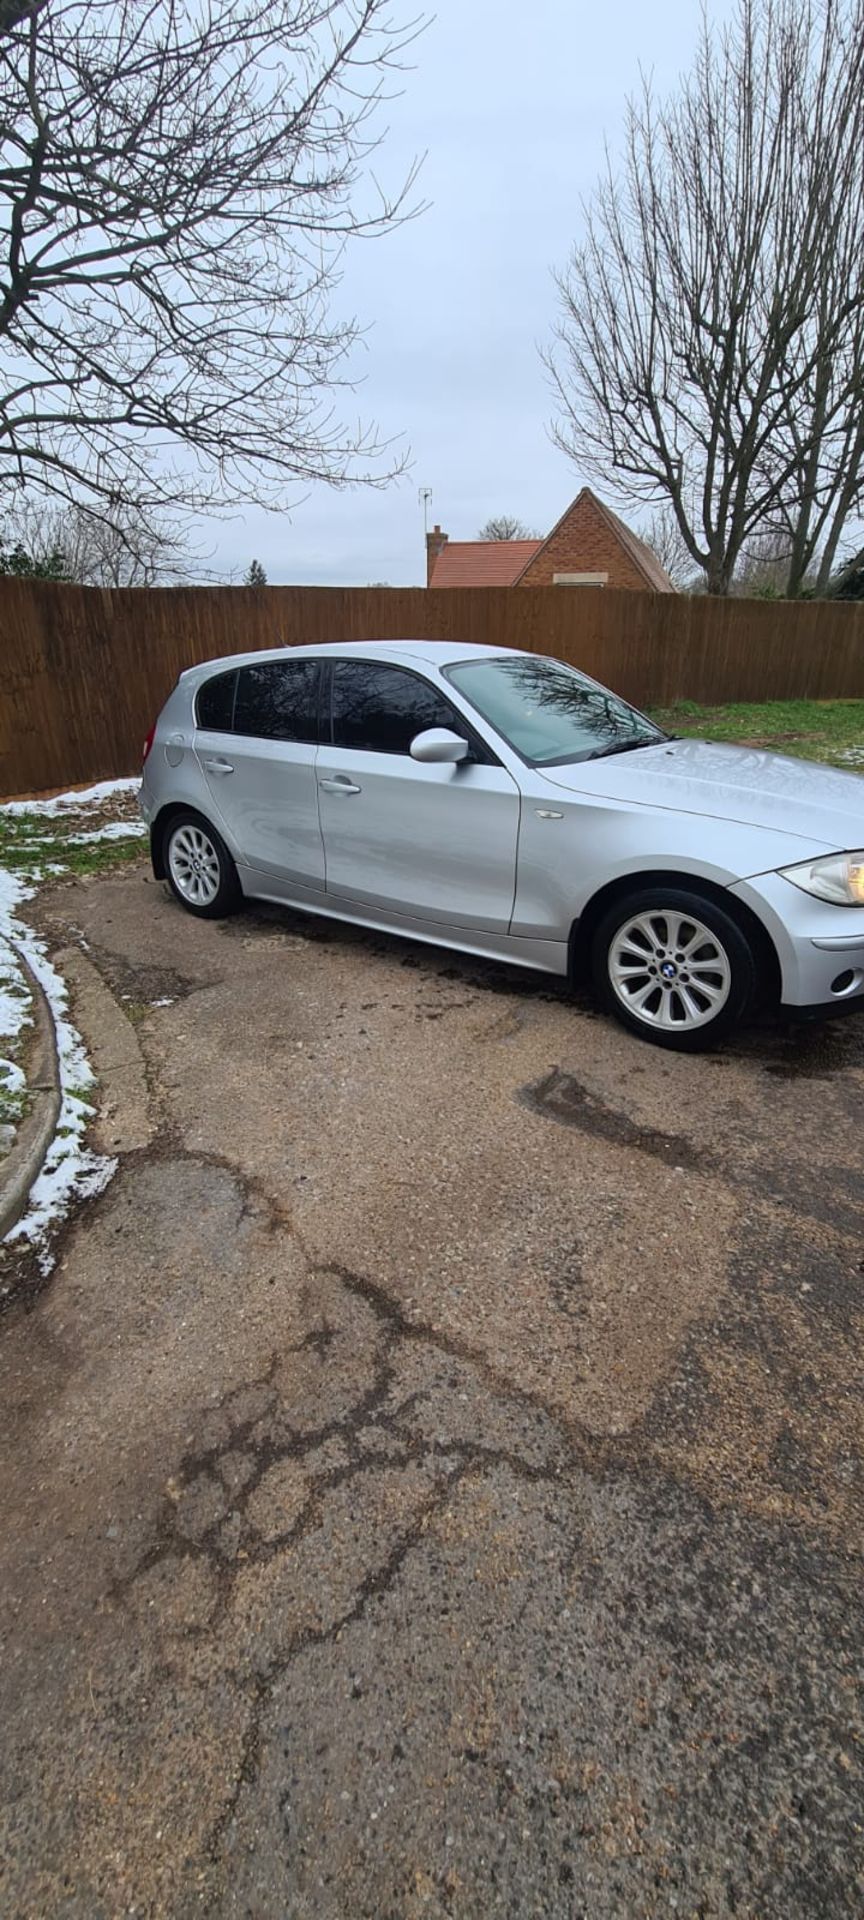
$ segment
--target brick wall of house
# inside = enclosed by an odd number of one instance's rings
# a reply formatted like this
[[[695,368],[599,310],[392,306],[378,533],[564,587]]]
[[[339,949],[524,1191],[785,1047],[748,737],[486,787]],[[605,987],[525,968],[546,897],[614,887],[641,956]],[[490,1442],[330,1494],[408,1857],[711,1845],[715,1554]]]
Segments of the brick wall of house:
[[[646,581],[590,497],[579,496],[536,559],[532,560],[519,584],[526,586],[552,586],[555,573],[608,573],[607,586],[645,591]]]

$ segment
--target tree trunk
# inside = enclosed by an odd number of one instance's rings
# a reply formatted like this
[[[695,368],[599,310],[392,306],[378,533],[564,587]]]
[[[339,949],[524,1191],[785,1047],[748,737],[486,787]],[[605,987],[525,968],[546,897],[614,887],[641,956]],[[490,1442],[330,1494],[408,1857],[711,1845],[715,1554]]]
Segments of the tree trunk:
[[[716,597],[727,597],[730,591],[734,567],[734,563],[725,552],[715,558],[710,558],[706,570],[706,593]]]

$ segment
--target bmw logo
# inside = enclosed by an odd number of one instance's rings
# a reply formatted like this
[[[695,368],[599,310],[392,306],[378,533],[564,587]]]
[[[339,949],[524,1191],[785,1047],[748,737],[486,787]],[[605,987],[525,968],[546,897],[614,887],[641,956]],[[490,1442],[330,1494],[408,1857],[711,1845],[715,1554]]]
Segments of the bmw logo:
[[[663,977],[668,980],[674,979],[677,974],[677,968],[674,963],[667,961],[662,964],[660,971]]]

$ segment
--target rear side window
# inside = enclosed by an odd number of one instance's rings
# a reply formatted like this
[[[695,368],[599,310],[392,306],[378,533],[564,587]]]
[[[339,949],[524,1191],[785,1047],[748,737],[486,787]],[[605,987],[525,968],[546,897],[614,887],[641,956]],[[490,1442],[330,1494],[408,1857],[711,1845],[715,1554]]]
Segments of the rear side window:
[[[334,664],[332,701],[333,743],[338,747],[407,755],[414,737],[429,728],[450,728],[466,738],[467,727],[443,695],[433,685],[409,671],[389,666],[345,661]]]
[[[318,744],[318,711],[319,667],[315,660],[267,662],[239,668],[233,724],[234,733],[261,738],[309,744]]]
[[[232,726],[235,688],[237,676],[236,669],[218,675],[205,682],[198,690],[196,698],[196,720],[199,728],[214,731],[231,732]]]

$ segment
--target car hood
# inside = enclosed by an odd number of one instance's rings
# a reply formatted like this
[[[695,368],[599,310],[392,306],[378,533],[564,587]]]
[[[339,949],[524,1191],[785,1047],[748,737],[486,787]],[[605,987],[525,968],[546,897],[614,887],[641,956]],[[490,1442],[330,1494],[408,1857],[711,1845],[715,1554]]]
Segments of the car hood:
[[[715,744],[695,739],[681,739],[601,759],[540,769],[545,779],[556,786],[602,798],[736,822],[812,841],[819,851],[864,848],[864,777],[753,748]]]

